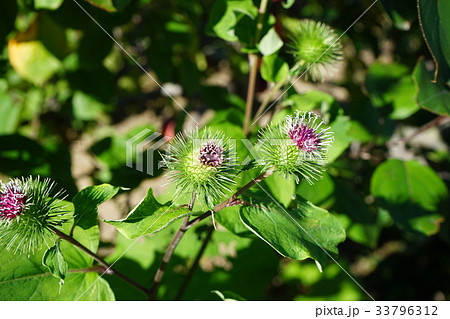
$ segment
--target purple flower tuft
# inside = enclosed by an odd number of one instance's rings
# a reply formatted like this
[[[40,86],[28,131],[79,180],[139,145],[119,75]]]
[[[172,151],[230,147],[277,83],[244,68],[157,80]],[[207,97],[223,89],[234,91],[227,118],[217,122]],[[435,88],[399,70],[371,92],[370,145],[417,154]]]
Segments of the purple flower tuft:
[[[13,219],[22,214],[26,204],[26,196],[20,188],[19,186],[12,182],[3,185],[2,189],[0,191],[0,219]]]
[[[212,141],[210,141],[203,146],[200,152],[199,159],[202,164],[205,165],[213,167],[216,167],[221,166],[224,160],[224,150],[221,146],[217,145]]]
[[[300,149],[306,152],[312,152],[316,150],[320,147],[321,137],[320,139],[321,134],[316,131],[312,128],[309,127],[303,123],[300,123],[293,126],[288,132],[289,137],[291,138]]]

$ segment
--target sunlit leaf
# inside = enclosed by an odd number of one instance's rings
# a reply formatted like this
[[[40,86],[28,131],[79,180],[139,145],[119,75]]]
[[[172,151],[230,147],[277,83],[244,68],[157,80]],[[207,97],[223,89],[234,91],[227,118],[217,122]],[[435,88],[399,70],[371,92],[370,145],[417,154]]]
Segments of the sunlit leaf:
[[[128,238],[134,238],[153,233],[163,229],[176,220],[190,214],[189,209],[185,207],[181,208],[178,208],[170,203],[160,204],[153,195],[153,191],[150,187],[148,191],[147,196],[133,209],[125,219],[119,220],[105,220],[105,222],[110,224],[117,228],[122,234]]]

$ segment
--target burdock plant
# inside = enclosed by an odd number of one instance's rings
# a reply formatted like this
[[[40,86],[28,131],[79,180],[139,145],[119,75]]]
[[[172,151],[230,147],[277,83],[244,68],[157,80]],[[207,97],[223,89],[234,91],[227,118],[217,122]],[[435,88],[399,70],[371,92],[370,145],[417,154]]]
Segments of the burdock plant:
[[[30,255],[36,250],[42,248],[45,244],[49,246],[54,238],[54,229],[62,225],[67,219],[66,212],[61,202],[62,191],[54,192],[55,184],[48,179],[41,180],[38,178],[27,177],[29,178],[13,179],[6,183],[0,182],[0,244],[15,252],[22,252]]]
[[[322,81],[324,77],[324,73],[327,73],[334,63],[342,59],[342,47],[334,30],[330,27],[323,23],[306,19],[308,20],[301,20],[292,32],[290,36],[291,42],[289,43],[290,53],[294,56],[296,63],[293,69],[296,74],[305,72],[305,77],[310,78],[314,81]]]
[[[268,126],[260,135],[260,151],[258,163],[266,170],[273,167],[284,176],[287,178],[293,178],[298,183],[300,180],[299,176],[303,177],[311,184],[320,177],[325,168],[327,160],[327,152],[334,140],[333,134],[320,117],[312,112],[297,112],[295,116],[287,116],[282,123]]]
[[[235,163],[234,159],[235,153],[234,148],[225,137],[224,133],[219,131],[213,134],[206,129],[201,132],[196,130],[188,133],[184,137],[182,134],[178,134],[168,148],[166,154],[163,155],[163,162],[165,166],[169,171],[170,180],[174,182],[175,186],[175,196],[179,195],[183,192],[190,193],[194,192],[196,197],[210,208],[227,194],[230,192],[230,187],[234,184],[233,177],[235,170]]]

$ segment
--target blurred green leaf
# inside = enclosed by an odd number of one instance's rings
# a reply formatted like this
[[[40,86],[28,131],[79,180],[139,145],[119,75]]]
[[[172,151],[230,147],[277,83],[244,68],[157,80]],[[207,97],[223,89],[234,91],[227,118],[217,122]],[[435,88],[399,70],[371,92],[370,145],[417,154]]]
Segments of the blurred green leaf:
[[[235,28],[240,19],[246,16],[251,19],[255,19],[257,15],[257,9],[251,0],[219,0],[215,2],[210,14],[206,29],[208,33],[212,33],[221,38],[227,41],[237,41],[238,39],[235,33]]]
[[[65,0],[34,0],[34,5],[36,9],[44,9],[55,10],[59,8],[63,2]]]
[[[96,120],[103,114],[111,109],[111,106],[101,102],[95,97],[89,94],[87,94],[81,91],[76,91],[73,96],[72,100],[74,117],[80,120],[88,121],[91,120]]]
[[[381,0],[381,3],[387,13],[394,23],[395,27],[401,30],[405,31],[410,30],[412,24],[417,18],[417,12],[416,3],[408,0],[399,0],[395,1],[385,0]]]
[[[261,39],[258,45],[258,47],[263,56],[268,56],[273,54],[279,50],[283,45],[283,42],[275,30],[275,28],[271,28]]]
[[[424,60],[420,59],[414,71],[414,79],[418,87],[417,102],[422,108],[441,115],[450,115],[450,89],[446,85],[439,81],[433,84],[433,72],[428,70]]]
[[[395,64],[385,64],[375,63],[370,66],[367,76],[366,85],[370,95],[371,100],[375,107],[393,106],[390,115],[391,119],[404,119],[415,113],[419,108],[415,99],[416,92],[416,88],[410,74],[410,70],[406,66],[394,63]]]
[[[289,67],[287,63],[281,58],[276,54],[270,54],[272,55],[267,55],[262,58],[261,75],[263,79],[269,82],[277,82],[285,80],[289,74]]]
[[[9,134],[15,133],[19,123],[20,119],[20,115],[22,107],[18,105],[15,105],[10,97],[7,93],[0,92],[0,135]]]
[[[349,133],[349,128],[350,130],[351,125],[349,117],[340,115],[330,124],[331,130],[334,134],[335,140],[331,146],[328,152],[328,162],[331,163],[335,161],[349,146],[352,139]]]
[[[429,236],[435,234],[439,231],[440,225],[443,221],[443,217],[439,213],[444,201],[448,198],[448,192],[446,186],[436,173],[431,168],[422,165],[416,161],[403,161],[395,159],[390,159],[378,166],[373,175],[371,181],[371,192],[381,206],[388,210],[394,220],[399,226],[408,231],[421,233]]]
[[[173,206],[171,202],[160,204],[153,195],[153,190],[149,188],[147,195],[129,214],[124,220],[105,220],[105,222],[110,224],[117,228],[122,234],[128,238],[135,238],[162,230],[176,220],[191,214],[187,207],[178,208]]]
[[[48,26],[48,20],[38,16],[31,25],[27,31],[17,33],[16,36],[10,39],[8,45],[8,56],[11,64],[20,76],[36,85],[41,86],[53,76],[57,71],[61,69],[62,64],[56,56],[50,52],[51,48],[47,47],[43,41],[42,35],[48,35],[40,30],[41,26]],[[61,39],[49,37],[45,37],[52,40],[47,42],[51,45],[57,41],[64,41],[64,38]],[[55,30],[55,34],[62,34]]]
[[[107,11],[113,12],[124,8],[131,1],[129,0],[85,0],[87,1],[91,4]]]
[[[341,242],[345,240],[345,232],[338,220],[332,215],[326,211],[299,197],[295,201],[295,208],[291,209],[286,209],[276,202],[270,200],[270,198],[264,201],[252,200],[253,206],[242,206],[240,213],[241,217],[246,226],[278,252],[282,255],[293,259],[302,260],[307,258],[311,258],[317,261],[319,269],[322,269],[329,259],[328,255],[335,256],[338,254],[337,245]]]

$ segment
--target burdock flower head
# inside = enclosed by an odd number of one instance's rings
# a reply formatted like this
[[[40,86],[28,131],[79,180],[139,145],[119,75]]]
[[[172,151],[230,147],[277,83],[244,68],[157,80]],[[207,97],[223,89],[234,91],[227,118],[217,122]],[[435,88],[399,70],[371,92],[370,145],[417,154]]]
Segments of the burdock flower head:
[[[12,179],[6,183],[0,182],[0,244],[5,246],[15,252],[22,252],[28,254],[32,254],[36,249],[40,249],[46,243],[50,243],[54,233],[52,229],[60,226],[67,220],[66,214],[59,198],[62,194],[62,191],[52,194],[55,184],[48,179],[42,181],[39,177],[35,179],[31,177],[24,179]]]
[[[175,195],[177,196],[183,193],[190,193],[195,192],[196,196],[204,204],[211,208],[216,203],[230,191],[230,186],[234,184],[233,177],[233,172],[235,172],[235,164],[233,160],[234,153],[234,148],[225,138],[223,132],[217,132],[213,134],[209,130],[205,129],[201,133],[197,130],[187,133],[186,137],[180,134],[175,137],[173,142],[169,146],[163,158],[163,162],[165,166],[170,172],[170,179],[175,185]]]
[[[311,112],[297,112],[295,116],[287,116],[284,122],[280,124],[272,125],[261,132],[259,141],[260,149],[258,163],[264,167],[264,170],[274,167],[287,178],[292,176],[298,184],[300,180],[298,174],[307,180],[311,184],[320,177],[325,168],[328,149],[334,140],[333,134],[318,115]]]
[[[341,59],[342,55],[342,47],[335,32],[332,28],[325,24],[311,20],[301,20],[297,26],[292,32],[290,36],[291,42],[289,45],[291,49],[290,51],[293,55],[296,61],[295,69],[295,73],[301,73],[306,72],[306,77],[310,77],[314,81],[322,81],[325,74],[333,64]]]

